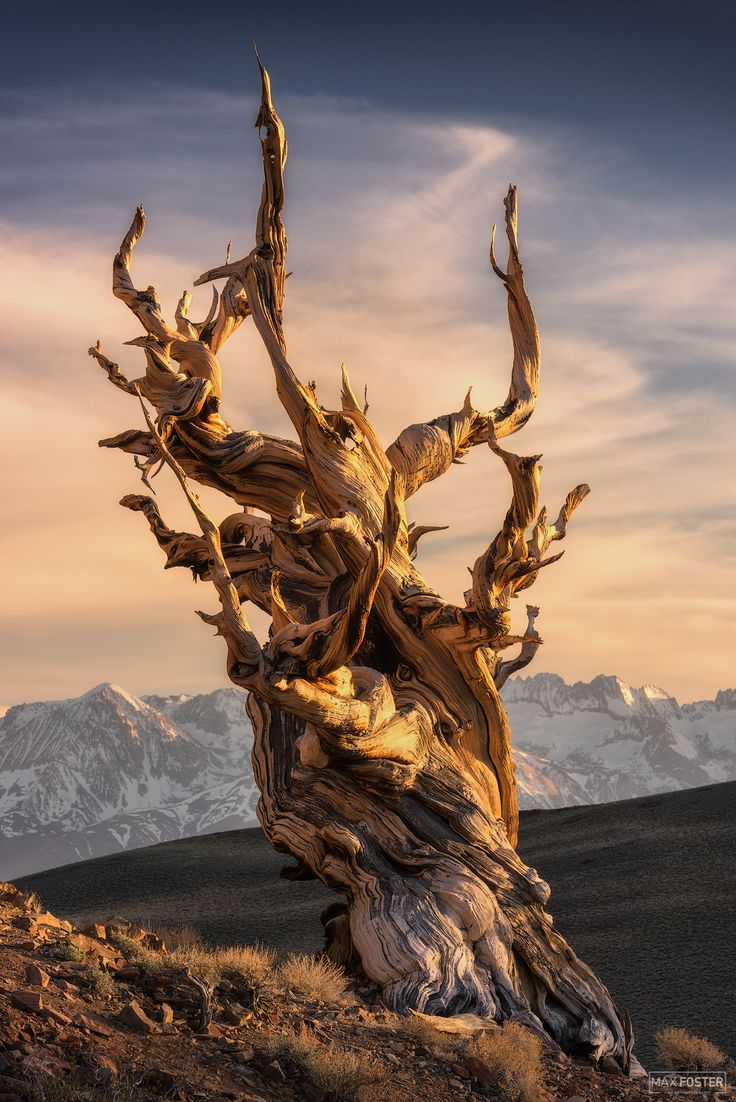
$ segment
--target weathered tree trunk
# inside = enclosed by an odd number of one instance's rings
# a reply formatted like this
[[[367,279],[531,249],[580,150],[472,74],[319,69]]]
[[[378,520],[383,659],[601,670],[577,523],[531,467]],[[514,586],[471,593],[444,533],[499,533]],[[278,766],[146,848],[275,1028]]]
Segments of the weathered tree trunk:
[[[491,265],[506,287],[514,357],[508,398],[488,414],[475,411],[468,396],[459,411],[407,429],[385,450],[343,371],[342,409],[326,411],[288,363],[282,325],[286,238],[281,218],[286,142],[261,66],[264,185],[252,253],[207,272],[196,282],[226,280],[204,323],[188,320],[188,295],[181,299],[173,329],[162,317],[155,290],[137,291],[130,275],[133,248],[144,230],[140,208],[113,264],[113,292],[131,308],[145,328],[146,375],[131,383],[97,346],[89,350],[115,385],[155,406],[156,420],[144,409],[148,431],[131,430],[101,444],[134,453],[145,483],[157,462],[171,466],[191,504],[202,535],[168,530],[150,496],[130,495],[121,504],[144,513],[171,566],[186,566],[215,585],[222,611],[202,617],[226,639],[230,680],[250,690],[248,709],[255,733],[253,760],[262,826],[274,846],[298,859],[297,874],[313,875],[346,898],[324,916],[331,953],[346,963],[359,961],[366,974],[382,986],[389,1007],[443,1015],[472,1011],[491,1020],[522,1019],[567,1050],[611,1056],[628,1070],[632,1032],[599,979],[571,951],[544,910],[550,889],[515,853],[518,815],[508,720],[498,691],[508,675],[528,663],[542,642],[533,625],[539,609],[530,605],[524,634],[511,634],[511,600],[559,555],[545,556],[551,543],[564,537],[570,515],[589,490],[585,485],[572,490],[553,524],[539,505],[539,457],[520,457],[501,449],[497,440],[520,429],[532,413],[539,378],[539,341],[518,252],[516,190],[506,196],[507,267],[500,269],[491,243]],[[513,498],[501,530],[477,559],[463,607],[451,605],[430,589],[412,562],[423,529],[406,524],[405,501],[476,444],[485,444],[509,469]],[[246,317],[251,315],[272,361],[278,395],[299,442],[232,430],[219,413],[221,378],[215,352]],[[202,509],[188,478],[224,490],[241,508],[217,527]],[[269,613],[274,624],[266,647],[252,634],[242,606],[249,600]],[[521,648],[511,661],[500,657],[512,645]]]

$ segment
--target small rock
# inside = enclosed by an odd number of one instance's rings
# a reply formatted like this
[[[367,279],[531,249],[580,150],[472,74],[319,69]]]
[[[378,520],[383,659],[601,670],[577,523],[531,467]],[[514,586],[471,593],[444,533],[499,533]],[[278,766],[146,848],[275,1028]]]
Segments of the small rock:
[[[90,1061],[97,1072],[98,1081],[107,1082],[119,1076],[119,1069],[115,1060],[105,1053],[95,1052]]]
[[[452,1067],[452,1071],[458,1078],[468,1080],[471,1076],[471,1072],[465,1067],[458,1065]]]
[[[60,929],[71,934],[72,926],[68,921],[59,919],[49,912],[44,912],[39,914],[29,915],[24,915],[14,918],[12,923],[15,927],[35,934],[39,928],[45,926]]]
[[[167,1003],[165,1002],[160,1004],[159,1009],[159,1021],[164,1024],[172,1024],[174,1020],[174,1012],[172,1007]]]
[[[223,1017],[228,1024],[236,1026],[242,1026],[253,1016],[252,1012],[246,1010],[238,1004],[233,1004],[226,1002],[223,1008]]]
[[[107,931],[105,926],[97,923],[92,922],[82,927],[82,933],[98,940],[107,940]]]
[[[64,1013],[53,1007],[45,1007],[43,1012],[45,1017],[50,1020],[63,1027],[66,1027],[72,1024],[72,1019]]]
[[[217,989],[222,992],[225,993],[232,991],[233,987],[232,983],[226,979],[222,979],[217,985]]]
[[[244,1045],[243,1049],[236,1052],[234,1057],[236,1062],[240,1064],[246,1064],[252,1061],[255,1055],[255,1051],[251,1045]]]
[[[84,1014],[79,1014],[76,1019],[76,1023],[82,1027],[99,1036],[106,1037],[113,1036],[114,1031],[107,1023],[96,1017]]]
[[[132,1029],[138,1032],[146,1034],[152,1034],[158,1032],[159,1027],[155,1022],[150,1019],[141,1006],[134,999],[119,1013],[118,1020]]]
[[[43,999],[40,991],[32,991],[21,989],[17,989],[11,993],[11,1001],[13,1006],[28,1013],[40,1013],[43,1009]]]
[[[470,1055],[465,1062],[465,1067],[470,1075],[481,1085],[495,1085],[497,1080],[489,1067],[481,1060]]]
[[[281,1066],[277,1060],[275,1060],[265,1066],[261,1071],[262,1077],[273,1083],[282,1084],[286,1082],[286,1076]]]
[[[35,964],[31,963],[26,965],[25,974],[25,978],[27,983],[33,986],[44,988],[48,986],[50,978],[49,974]]]

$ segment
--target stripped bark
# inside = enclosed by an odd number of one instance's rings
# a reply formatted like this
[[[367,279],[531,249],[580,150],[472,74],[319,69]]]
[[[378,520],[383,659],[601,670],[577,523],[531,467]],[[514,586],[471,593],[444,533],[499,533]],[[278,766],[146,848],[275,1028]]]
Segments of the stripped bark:
[[[268,74],[261,64],[261,103],[256,124],[262,135],[264,181],[252,252],[204,272],[197,284],[226,280],[203,323],[190,321],[188,294],[182,295],[173,327],[164,319],[155,289],[136,290],[131,273],[133,251],[145,228],[140,207],[113,263],[113,290],[142,323],[146,374],[130,382],[97,344],[89,352],[117,388],[142,400],[147,429],[132,429],[100,444],[132,453],[147,485],[162,463],[171,468],[188,500],[199,530],[196,534],[169,530],[151,496],[127,495],[120,504],[144,515],[170,567],[185,567],[215,587],[220,611],[200,615],[224,638],[230,680],[249,690],[248,709],[255,735],[252,767],[261,795],[258,816],[273,846],[297,859],[296,876],[316,876],[346,900],[327,909],[324,922],[332,956],[381,983],[387,1004],[398,1011],[522,1020],[568,1051],[611,1057],[629,1070],[632,1031],[596,975],[573,954],[545,910],[550,889],[516,854],[518,813],[509,724],[498,690],[509,675],[529,664],[542,642],[534,625],[539,609],[528,605],[524,634],[512,633],[511,601],[559,557],[547,549],[565,536],[571,514],[589,491],[583,484],[572,490],[553,525],[539,506],[540,459],[504,451],[497,441],[521,429],[533,411],[539,384],[540,344],[519,255],[517,189],[510,187],[504,203],[508,261],[502,270],[491,243],[490,265],[506,287],[513,354],[507,401],[484,414],[473,408],[469,393],[461,410],[406,429],[385,449],[343,370],[341,409],[325,410],[288,361],[283,322],[287,243],[282,218],[287,147],[283,126],[272,104]],[[407,525],[405,500],[482,442],[507,467],[512,499],[501,530],[477,558],[463,606],[447,602],[429,587],[413,563],[420,535],[441,528]],[[222,381],[216,350],[250,316],[272,361],[277,395],[293,426],[295,441],[231,429],[220,413]],[[219,526],[210,520],[190,482],[218,487],[240,507]],[[270,614],[273,628],[266,646],[252,632],[244,607],[249,600]]]

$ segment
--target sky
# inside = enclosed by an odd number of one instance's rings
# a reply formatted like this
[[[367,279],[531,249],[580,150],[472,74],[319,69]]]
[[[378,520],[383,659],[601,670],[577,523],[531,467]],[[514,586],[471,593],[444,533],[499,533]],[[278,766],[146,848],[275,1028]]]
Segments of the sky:
[[[511,359],[503,289],[488,270],[488,239],[510,179],[519,186],[521,249],[542,340],[541,393],[533,419],[508,445],[522,454],[543,453],[542,499],[555,514],[570,487],[587,480],[594,491],[572,519],[563,560],[541,576],[533,592],[545,645],[528,671],[549,670],[573,681],[611,672],[636,685],[655,682],[685,702],[736,684],[736,521],[734,511],[736,213],[733,46],[736,11],[730,2],[666,3],[371,4],[243,5],[235,10],[177,3],[107,11],[95,4],[13,6],[5,22],[5,54],[0,71],[0,280],[5,524],[0,535],[4,572],[0,705],[73,696],[106,679],[137,693],[207,690],[225,683],[223,650],[192,612],[216,601],[185,572],[167,571],[142,519],[118,507],[121,495],[142,490],[130,456],[97,449],[97,440],[142,423],[131,399],[111,388],[85,352],[97,339],[130,377],[143,372],[141,352],[122,344],[139,333],[135,319],[110,293],[110,262],[138,202],[150,217],[133,269],[139,285],[155,284],[168,311],[203,269],[251,248],[262,173],[254,122],[259,84],[249,42],[257,40],[289,138],[286,211],[290,268],[285,317],[292,365],[334,408],[343,360],[357,389],[367,383],[371,414],[386,444],[407,424],[459,408],[470,384],[476,408],[490,409],[506,396]],[[445,597],[460,601],[469,566],[497,531],[510,496],[502,468],[486,448],[475,448],[466,463],[425,488],[409,504],[410,519],[451,528],[423,540],[417,565]],[[225,347],[223,411],[231,424],[289,434],[264,352],[248,324]],[[173,527],[193,528],[184,502],[165,472],[156,486],[162,514]],[[218,518],[232,511],[225,499],[206,492],[204,501]],[[207,312],[207,288],[196,290],[194,314]]]

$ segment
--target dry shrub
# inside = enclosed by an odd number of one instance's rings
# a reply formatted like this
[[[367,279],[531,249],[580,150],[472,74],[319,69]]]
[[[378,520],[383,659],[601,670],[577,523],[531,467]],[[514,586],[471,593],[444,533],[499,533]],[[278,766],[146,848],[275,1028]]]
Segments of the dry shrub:
[[[682,1028],[666,1027],[657,1032],[655,1040],[659,1052],[668,1067],[680,1071],[711,1071],[723,1069],[729,1062],[727,1055],[715,1045],[706,1039],[693,1034]]]
[[[299,1033],[284,1034],[271,1040],[267,1046],[270,1055],[288,1062],[320,1090],[330,1093],[338,1102],[375,1102],[386,1095],[390,1077],[384,1066],[365,1054],[348,1050],[336,1044],[324,1044],[303,1028]]]
[[[542,1043],[538,1037],[520,1023],[510,1022],[501,1028],[495,1029],[472,1041],[469,1047],[470,1053],[484,1063],[495,1076],[503,1097],[511,1102],[542,1102],[549,1098],[544,1081],[542,1058]]]
[[[309,1000],[327,1003],[338,1003],[342,1001],[345,993],[346,978],[342,969],[326,957],[317,958],[304,954],[290,955],[279,968],[279,978],[283,986],[295,993],[303,996]]]
[[[112,976],[97,965],[91,963],[78,973],[78,977],[83,983],[87,985],[91,992],[101,997],[109,998],[117,992],[117,986]]]
[[[151,930],[165,945],[168,949],[173,950],[202,945],[202,938],[199,930],[190,924],[183,924],[176,926],[158,926]]]
[[[215,954],[218,966],[223,977],[236,976],[255,990],[268,988],[275,986],[276,966],[276,955],[272,949],[257,943],[253,946],[235,946],[216,950]]]
[[[425,1017],[413,1014],[402,1021],[403,1032],[406,1037],[417,1045],[422,1047],[436,1057],[447,1059],[456,1058],[466,1038],[444,1032],[437,1028]]]
[[[23,895],[22,904],[25,910],[34,914],[42,913],[44,909],[43,903],[38,895],[35,891],[32,891]]]
[[[144,944],[124,935],[115,935],[114,942],[129,962],[140,964],[153,973],[170,973],[182,968],[187,968],[195,975],[213,984],[217,984],[222,978],[238,977],[255,990],[275,989],[277,972],[275,953],[270,949],[261,945],[212,948],[203,943],[196,929],[189,925],[176,928],[160,928],[155,931],[168,948],[163,952],[150,949]]]

